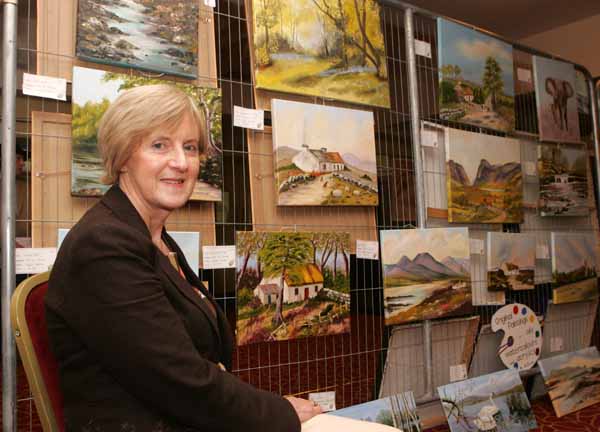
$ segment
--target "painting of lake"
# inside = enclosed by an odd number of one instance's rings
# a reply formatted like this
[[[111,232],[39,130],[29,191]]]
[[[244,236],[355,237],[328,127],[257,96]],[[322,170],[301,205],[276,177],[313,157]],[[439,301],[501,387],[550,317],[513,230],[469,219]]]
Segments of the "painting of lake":
[[[76,55],[83,60],[124,67],[129,67],[192,78],[197,78],[198,46],[198,1],[192,0],[79,0],[76,45]]]

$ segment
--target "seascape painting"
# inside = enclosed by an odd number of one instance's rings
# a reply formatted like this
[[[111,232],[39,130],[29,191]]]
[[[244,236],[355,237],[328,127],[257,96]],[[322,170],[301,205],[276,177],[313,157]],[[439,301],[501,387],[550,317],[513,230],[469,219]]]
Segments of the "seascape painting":
[[[192,78],[197,78],[198,60],[198,24],[199,6],[196,0],[79,0],[76,43],[76,55],[83,60],[123,67],[129,67]]]
[[[518,371],[510,369],[438,387],[438,392],[451,432],[478,432],[483,431],[506,432],[526,432],[537,428],[537,423]]]
[[[380,399],[379,399],[333,411],[327,414],[363,421],[381,424],[394,427],[405,432],[421,432],[420,422],[414,397],[413,392],[407,392]]]
[[[433,228],[425,229],[384,230],[380,232],[383,270],[385,325],[394,325],[417,321],[468,314],[472,312],[469,237],[467,228]]]
[[[585,233],[563,233],[551,232],[553,301],[553,303],[558,304],[590,300],[598,297],[597,276],[597,240],[595,232]]]
[[[523,216],[523,193],[520,142],[515,139],[469,132],[451,128],[449,132],[449,138],[446,142],[448,205],[448,221],[458,223],[521,223]]]
[[[487,257],[487,270],[488,290],[493,291],[522,290],[529,290],[535,288],[534,274],[535,270],[536,248],[536,236],[530,234],[495,232],[487,232],[487,239],[488,250]]]
[[[600,402],[600,357],[596,347],[590,347],[577,351],[537,361],[557,417],[563,416]]]
[[[275,170],[278,195],[278,206],[378,206],[378,187],[375,150],[374,119],[372,112],[273,99],[272,104],[273,142],[276,166]]]
[[[236,239],[237,344],[241,345],[258,342],[293,339],[301,337],[329,335],[350,332],[350,237],[349,233],[263,232],[237,231]]]
[[[584,146],[570,146],[551,144],[540,144],[538,148],[538,167],[540,186],[540,191],[538,208],[541,216],[585,216],[589,215],[588,190],[588,160],[589,156],[587,150]]]
[[[77,196],[101,196],[110,187],[99,182],[104,172],[97,145],[97,132],[98,124],[103,114],[122,91],[134,87],[153,84],[172,84],[189,94],[197,103],[206,123],[207,135],[204,139],[206,146],[205,152],[200,155],[200,173],[191,200],[214,201],[222,201],[222,105],[220,89],[201,87],[126,74],[119,74],[89,68],[73,67],[72,112],[72,134],[73,146],[72,151],[71,194]]]
[[[440,94],[440,117],[445,120],[457,121],[471,125],[506,132],[512,131],[515,127],[513,61],[513,53],[511,45],[470,28],[438,17],[437,21]]]
[[[576,78],[575,69],[572,64],[539,56],[534,56],[534,67],[537,109],[540,141],[573,142],[577,143],[581,141],[579,125],[578,108],[578,98],[576,94]]]
[[[390,107],[390,100],[384,40],[381,28],[379,4],[373,0],[247,0],[252,5],[253,38],[256,88],[342,100],[361,104]]]

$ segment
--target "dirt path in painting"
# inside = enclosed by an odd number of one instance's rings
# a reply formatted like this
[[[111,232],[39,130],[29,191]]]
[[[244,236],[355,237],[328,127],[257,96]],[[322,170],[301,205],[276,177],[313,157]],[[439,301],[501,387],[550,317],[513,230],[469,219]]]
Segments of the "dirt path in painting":
[[[505,130],[509,128],[508,122],[498,114],[496,112],[480,110],[481,111],[472,111],[465,115],[461,120],[470,124],[475,125],[492,128],[494,129]]]
[[[328,198],[330,189],[327,185],[331,180],[331,174],[319,177],[323,180],[315,180],[308,183],[300,185],[295,188],[279,194],[279,205],[315,205],[315,202],[323,202]]]

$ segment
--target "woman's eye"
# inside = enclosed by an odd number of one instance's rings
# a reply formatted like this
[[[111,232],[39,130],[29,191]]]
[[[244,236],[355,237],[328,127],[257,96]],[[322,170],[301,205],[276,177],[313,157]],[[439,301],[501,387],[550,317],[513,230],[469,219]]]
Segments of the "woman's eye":
[[[187,144],[183,147],[186,152],[195,154],[198,153],[199,150],[197,145],[193,144]]]
[[[151,146],[154,149],[161,150],[165,148],[165,144],[162,142],[153,142]]]

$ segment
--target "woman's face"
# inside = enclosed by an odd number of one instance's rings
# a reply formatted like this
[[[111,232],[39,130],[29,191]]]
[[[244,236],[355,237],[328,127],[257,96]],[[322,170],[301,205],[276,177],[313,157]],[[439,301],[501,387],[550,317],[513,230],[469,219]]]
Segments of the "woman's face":
[[[166,130],[162,128],[156,129],[143,139],[138,147],[124,165],[119,178],[120,187],[127,195],[145,220],[161,217],[166,217],[172,211],[182,206],[187,202],[193,191],[199,171],[199,143],[200,139],[198,127],[191,114],[186,114],[179,125],[171,130]]]

